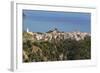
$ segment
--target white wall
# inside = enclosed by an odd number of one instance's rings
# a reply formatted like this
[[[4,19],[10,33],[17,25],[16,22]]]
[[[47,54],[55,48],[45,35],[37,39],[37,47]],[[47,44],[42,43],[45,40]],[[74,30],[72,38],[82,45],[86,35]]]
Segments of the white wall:
[[[99,70],[100,72],[100,62],[99,64],[100,58],[100,52],[99,54],[100,50],[100,45],[99,47],[100,43],[100,32],[99,34],[100,30],[100,20],[99,22],[100,16],[100,7],[99,2],[100,4],[99,0],[98,1],[97,3],[97,0],[70,0],[73,2],[69,3],[68,4],[67,0],[36,0],[33,2],[37,3],[50,4],[59,4],[64,5],[62,4],[69,5],[76,5],[80,6],[81,4],[81,6],[92,7],[96,6],[97,8],[97,18],[98,22],[97,20],[98,24],[95,26],[97,26],[97,30],[95,31],[97,31],[96,36],[97,36],[96,40],[97,39],[96,43],[98,44],[96,45],[98,49],[97,53],[98,57],[98,63],[97,67],[90,67],[74,68],[70,68],[51,70],[39,71],[39,70],[35,72],[38,73],[100,73]],[[0,0],[0,73],[5,73],[3,72],[8,73],[12,72],[9,70],[10,66],[10,44],[11,46],[10,41],[10,18],[11,18],[10,14],[11,16],[10,11],[10,0]],[[35,73],[34,70],[33,72]]]

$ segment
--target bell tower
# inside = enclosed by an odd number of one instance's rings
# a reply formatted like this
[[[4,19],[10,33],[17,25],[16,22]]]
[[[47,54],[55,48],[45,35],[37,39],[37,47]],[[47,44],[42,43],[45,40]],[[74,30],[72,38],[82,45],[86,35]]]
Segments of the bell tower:
[[[29,32],[29,29],[27,27],[27,32]]]

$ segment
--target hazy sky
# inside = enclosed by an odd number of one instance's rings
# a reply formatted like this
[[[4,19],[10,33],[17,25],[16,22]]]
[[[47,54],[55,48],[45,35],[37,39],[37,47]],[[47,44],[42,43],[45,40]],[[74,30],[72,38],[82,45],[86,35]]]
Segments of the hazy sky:
[[[48,32],[46,31],[50,30],[54,28],[57,28],[61,31],[68,32],[76,31],[87,32],[91,32],[91,15],[90,13],[86,13],[72,12],[63,12],[47,11],[31,10],[23,10],[23,28],[25,31],[28,27],[29,29],[29,31],[36,32]]]

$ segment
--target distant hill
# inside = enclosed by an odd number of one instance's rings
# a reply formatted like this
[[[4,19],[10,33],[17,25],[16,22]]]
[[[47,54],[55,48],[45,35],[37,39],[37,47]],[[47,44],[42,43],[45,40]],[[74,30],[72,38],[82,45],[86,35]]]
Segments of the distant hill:
[[[50,30],[47,32],[42,33],[40,32],[23,32],[23,62],[33,62],[48,61],[56,61],[71,60],[77,60],[90,59],[91,57],[91,34],[86,32],[78,32],[80,31],[74,32],[64,32],[60,31],[57,29],[52,29],[54,30]]]

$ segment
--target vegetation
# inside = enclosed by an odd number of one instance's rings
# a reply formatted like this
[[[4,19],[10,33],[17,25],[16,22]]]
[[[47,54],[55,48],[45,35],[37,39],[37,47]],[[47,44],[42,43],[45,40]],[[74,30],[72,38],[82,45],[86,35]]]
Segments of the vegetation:
[[[60,41],[52,39],[52,41],[42,41],[44,40],[38,41],[34,41],[32,40],[32,36],[28,34],[25,32],[23,34],[23,62],[33,62],[48,61],[54,61],[69,60],[77,60],[90,59],[91,57],[91,38],[90,36],[86,36],[84,40],[81,40],[77,41],[73,39],[69,39],[71,38],[64,40],[58,40]]]

